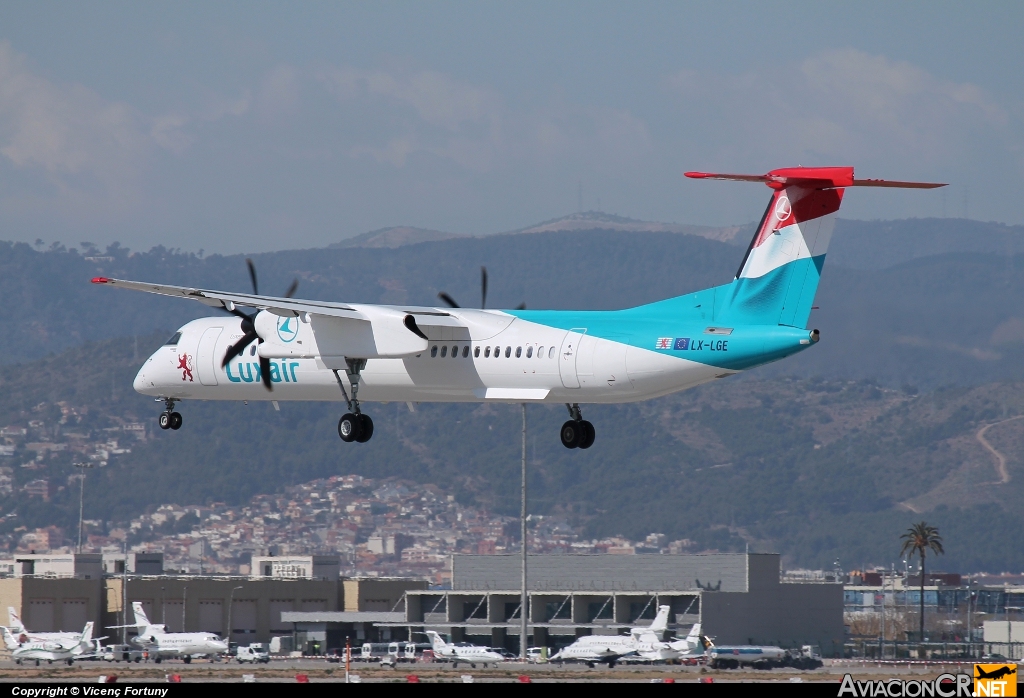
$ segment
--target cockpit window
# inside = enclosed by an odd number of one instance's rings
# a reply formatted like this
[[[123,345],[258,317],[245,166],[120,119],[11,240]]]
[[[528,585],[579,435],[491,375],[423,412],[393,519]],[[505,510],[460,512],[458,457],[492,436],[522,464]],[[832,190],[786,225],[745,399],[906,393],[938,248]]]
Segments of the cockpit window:
[[[165,346],[176,346],[181,338],[182,334],[180,331],[174,334],[165,342]]]

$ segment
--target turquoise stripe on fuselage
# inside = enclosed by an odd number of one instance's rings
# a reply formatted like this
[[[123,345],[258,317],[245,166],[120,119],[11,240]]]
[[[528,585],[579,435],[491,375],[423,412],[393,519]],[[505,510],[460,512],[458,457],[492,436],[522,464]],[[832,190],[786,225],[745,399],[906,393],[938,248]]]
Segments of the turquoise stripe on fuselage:
[[[728,284],[633,308],[610,311],[510,310],[504,312],[526,321],[566,330],[583,329],[589,335],[729,370],[741,370],[780,359],[810,346],[810,334],[806,329],[778,323],[784,318],[801,317],[805,324],[825,256],[788,263],[759,278],[740,278]],[[710,327],[732,329],[731,334],[708,333]],[[785,313],[786,298],[800,306]]]

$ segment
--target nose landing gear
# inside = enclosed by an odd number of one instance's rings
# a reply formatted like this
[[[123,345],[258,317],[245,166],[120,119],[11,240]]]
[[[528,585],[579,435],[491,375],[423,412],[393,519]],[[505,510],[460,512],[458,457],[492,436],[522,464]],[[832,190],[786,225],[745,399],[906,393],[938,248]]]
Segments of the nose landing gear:
[[[563,445],[567,448],[572,449],[576,448],[587,449],[595,443],[596,431],[592,423],[582,418],[582,414],[578,403],[567,404],[571,419],[563,424],[560,431],[560,438]]]
[[[165,430],[169,429],[174,430],[178,430],[182,426],[183,420],[181,414],[174,410],[176,399],[172,398],[167,398],[162,400],[165,405],[165,411],[160,414],[158,421],[160,428]]]
[[[348,405],[349,412],[342,416],[338,424],[338,432],[341,439],[347,443],[354,442],[364,443],[369,441],[373,434],[374,428],[373,422],[369,416],[361,413],[359,402],[357,398],[361,371],[366,365],[366,359],[346,359],[346,374],[352,387],[352,394],[351,399],[337,369],[332,370]]]

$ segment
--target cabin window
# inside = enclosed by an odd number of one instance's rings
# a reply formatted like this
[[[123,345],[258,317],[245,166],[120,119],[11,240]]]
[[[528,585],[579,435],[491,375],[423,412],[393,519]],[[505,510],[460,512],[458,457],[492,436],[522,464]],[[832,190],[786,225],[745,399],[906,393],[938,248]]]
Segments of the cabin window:
[[[457,345],[452,347],[451,354],[452,358],[458,358],[458,347]]]
[[[548,353],[548,357],[549,359],[554,358],[555,351],[555,347],[553,345],[551,348],[550,346]]]
[[[250,356],[255,356],[256,354],[257,349],[257,345],[253,344],[250,348]]]
[[[545,349],[544,346],[540,346],[537,351],[537,357],[539,358],[543,358]]]
[[[463,358],[467,358],[469,354],[469,345],[466,345],[463,349],[463,350],[462,354]]]
[[[440,355],[442,359],[443,358],[446,357],[448,348],[446,347],[448,346],[442,346]]]
[[[526,357],[528,358],[532,358],[533,354],[533,347],[531,346],[527,348]]]
[[[491,353],[491,349],[489,346],[485,348],[484,356],[485,358],[489,358]]]
[[[174,334],[165,342],[165,346],[176,346],[179,340],[181,339],[182,333],[179,331]]]
[[[510,358],[511,354],[511,346],[507,346],[505,350],[505,358]]]
[[[515,351],[516,358],[521,358],[522,354],[522,348],[521,346],[516,348],[516,353]]]
[[[496,359],[500,356],[500,352],[501,350],[500,346],[495,346],[494,349],[494,355]]]
[[[430,354],[432,358],[437,356],[438,347],[435,344],[431,349],[431,350]]]

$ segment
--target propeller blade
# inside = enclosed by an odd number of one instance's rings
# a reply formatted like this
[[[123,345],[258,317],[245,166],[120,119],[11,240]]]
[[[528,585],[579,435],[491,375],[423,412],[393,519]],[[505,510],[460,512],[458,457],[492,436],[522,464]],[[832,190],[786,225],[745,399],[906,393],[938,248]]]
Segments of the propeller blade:
[[[517,306],[516,307],[517,310],[524,310],[526,309],[526,305],[525,302],[523,303],[521,303]]]
[[[488,274],[485,266],[481,266],[481,309],[486,308],[486,301],[488,285]]]
[[[252,284],[253,290],[254,295],[259,295],[258,292],[257,276],[254,264],[251,259],[247,258],[246,261]]]
[[[222,361],[222,368],[226,366],[231,360],[242,353],[248,345],[258,338],[254,330],[246,332],[241,339],[227,349],[224,359]]]
[[[285,293],[283,297],[286,298],[291,298],[297,290],[299,283],[298,279],[294,279],[293,281]]]
[[[454,308],[458,308],[460,307],[450,295],[444,292],[439,292],[438,297],[451,307]]]
[[[261,380],[268,391],[272,390],[271,369],[270,358],[260,357],[259,366],[260,364]]]

